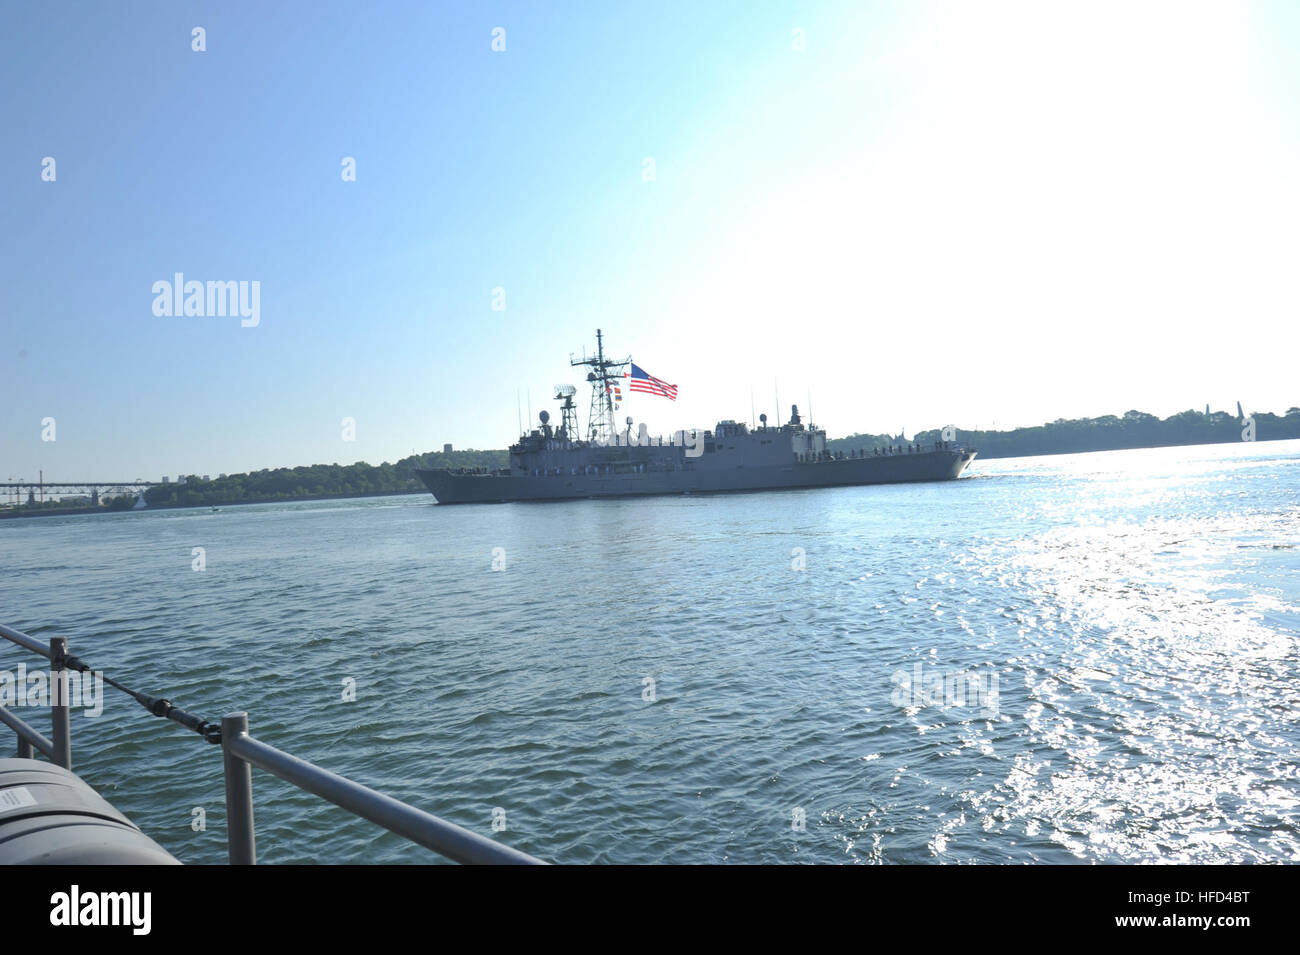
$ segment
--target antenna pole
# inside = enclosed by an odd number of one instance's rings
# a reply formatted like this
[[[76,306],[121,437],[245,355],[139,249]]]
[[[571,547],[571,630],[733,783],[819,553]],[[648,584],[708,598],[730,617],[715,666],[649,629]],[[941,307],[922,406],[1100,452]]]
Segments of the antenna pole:
[[[602,330],[598,328],[597,333],[598,346],[597,353],[598,367],[603,393],[603,414],[608,426],[608,434],[614,434],[614,421],[612,401],[609,385],[608,376],[603,353],[603,335]]]
[[[592,368],[587,380],[592,384],[592,397],[588,425],[588,439],[593,442],[612,439],[615,435],[614,407],[611,383],[613,379],[612,370],[623,367],[630,363],[630,357],[620,361],[606,358],[603,349],[603,332],[598,328],[597,333],[598,344],[596,356],[588,357],[585,352],[582,361],[571,359],[571,365],[586,365]]]

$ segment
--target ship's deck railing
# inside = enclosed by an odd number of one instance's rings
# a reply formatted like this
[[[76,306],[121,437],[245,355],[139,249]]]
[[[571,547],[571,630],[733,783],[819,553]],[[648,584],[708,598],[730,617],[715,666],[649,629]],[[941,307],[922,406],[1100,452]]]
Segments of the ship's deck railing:
[[[282,751],[249,735],[247,713],[236,712],[221,719],[219,738],[223,754],[229,860],[231,864],[256,864],[252,790],[252,767],[258,767],[303,790],[312,793],[409,840],[462,864],[544,864],[538,859]],[[51,740],[0,704],[0,721],[15,731],[19,758],[32,758],[36,750],[64,769],[71,770],[69,693],[52,691],[55,683],[68,668],[68,661],[81,662],[68,655],[66,637],[52,637],[47,645],[21,631],[0,625],[0,637],[51,661]],[[161,700],[163,706],[150,709],[157,715],[165,715],[203,734],[210,742],[216,742],[214,728]],[[140,700],[143,695],[126,691]]]

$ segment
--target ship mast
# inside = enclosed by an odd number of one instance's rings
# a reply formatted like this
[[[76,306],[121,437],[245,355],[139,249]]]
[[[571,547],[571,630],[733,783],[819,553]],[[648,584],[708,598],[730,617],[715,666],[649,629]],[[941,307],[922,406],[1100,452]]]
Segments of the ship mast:
[[[603,350],[603,337],[601,329],[597,329],[597,355],[592,357],[586,357],[585,350],[583,359],[571,359],[571,366],[588,365],[592,369],[586,377],[592,386],[592,396],[588,422],[588,440],[594,443],[605,443],[613,439],[616,429],[611,385],[623,377],[615,371],[630,364],[630,357],[620,361],[605,358]]]

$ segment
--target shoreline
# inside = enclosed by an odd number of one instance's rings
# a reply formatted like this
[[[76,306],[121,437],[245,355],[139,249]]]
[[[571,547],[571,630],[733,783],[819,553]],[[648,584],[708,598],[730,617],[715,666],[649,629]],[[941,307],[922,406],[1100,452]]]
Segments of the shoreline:
[[[96,516],[108,514],[124,514],[170,510],[209,510],[213,507],[219,508],[272,503],[294,503],[312,501],[358,499],[374,497],[405,496],[430,493],[425,489],[341,494],[316,495],[290,498],[273,498],[227,502],[216,504],[171,504],[151,505],[143,509],[129,508],[113,510],[104,507],[54,508],[25,511],[0,511],[0,520],[39,517],[70,516]]]
[[[194,510],[274,503],[292,503],[310,501],[361,499],[374,497],[405,496],[430,493],[426,488],[345,494],[329,494],[287,498],[268,498],[227,502],[216,504],[166,504],[152,505],[140,510],[147,511],[176,510]],[[1137,447],[1099,448],[1085,450],[1051,451],[1013,455],[980,453],[979,460],[988,461],[1021,458],[1056,457],[1074,454],[1104,453],[1114,451],[1155,450],[1181,447],[1199,448],[1248,443],[1262,445],[1276,442],[1300,440],[1294,437],[1283,437],[1245,442],[1219,441],[1190,444],[1160,444]],[[78,516],[94,516],[113,513],[135,513],[135,508],[112,510],[102,507],[76,507],[39,509],[31,511],[0,510],[0,520],[39,517]]]
[[[1240,444],[1254,444],[1259,445],[1279,442],[1300,440],[1300,436],[1289,436],[1280,438],[1258,439],[1249,442],[1238,440],[1200,442],[1189,444],[1184,443],[1174,444],[1160,444],[1065,450],[1055,450],[1016,454],[993,453],[987,454],[980,451],[979,460],[1007,460],[1017,458],[1056,457],[1070,455],[1142,450],[1164,450],[1172,448],[1199,448],[1229,446]]]

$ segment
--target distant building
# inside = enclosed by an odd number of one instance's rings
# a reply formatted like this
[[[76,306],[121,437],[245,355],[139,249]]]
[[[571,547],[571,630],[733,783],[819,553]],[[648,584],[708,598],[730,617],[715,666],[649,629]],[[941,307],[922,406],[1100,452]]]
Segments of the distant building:
[[[443,453],[447,454],[452,453],[453,447],[451,443],[445,443],[443,446]]]
[[[170,480],[169,476],[164,475],[161,479],[161,484],[169,484]]]
[[[211,480],[209,475],[204,474],[203,479],[204,481],[208,481]]]

